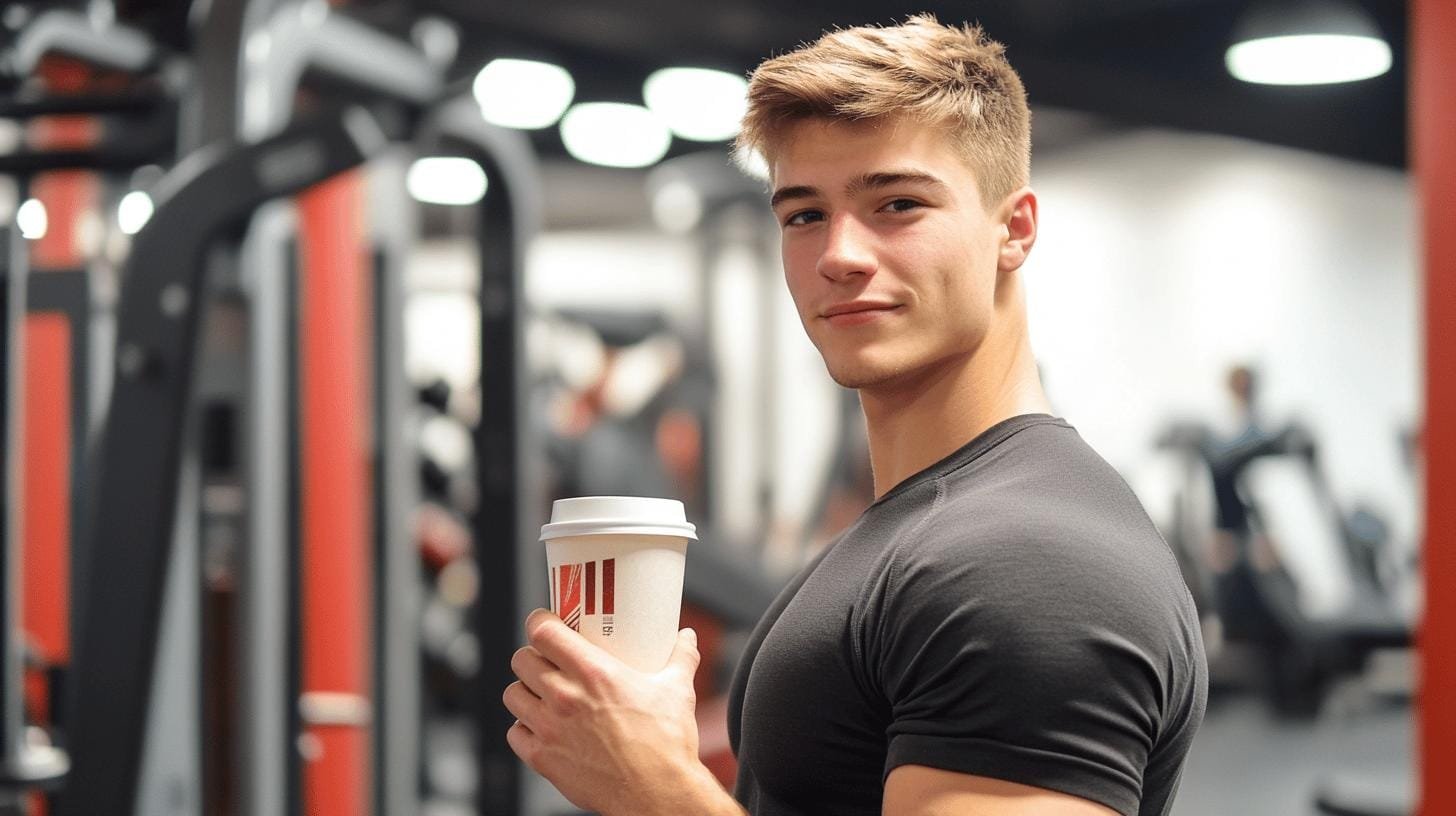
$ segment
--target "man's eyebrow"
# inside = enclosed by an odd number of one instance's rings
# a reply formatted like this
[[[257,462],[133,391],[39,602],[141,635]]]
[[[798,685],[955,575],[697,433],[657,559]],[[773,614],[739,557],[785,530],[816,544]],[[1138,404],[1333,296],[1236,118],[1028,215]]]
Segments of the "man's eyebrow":
[[[792,199],[811,198],[819,195],[818,189],[811,186],[798,185],[781,188],[773,193],[770,202],[770,207],[776,207],[783,201]]]
[[[945,182],[933,175],[919,171],[909,170],[892,170],[867,173],[852,179],[846,187],[847,195],[854,196],[868,190],[903,184],[918,184],[942,188],[949,187]],[[817,197],[821,193],[813,186],[797,185],[781,188],[774,192],[770,200],[770,207],[776,207],[785,200]]]
[[[865,174],[854,179],[847,185],[846,191],[850,196],[854,196],[866,190],[902,184],[919,184],[943,188],[948,187],[946,183],[931,174],[912,170],[892,170]]]

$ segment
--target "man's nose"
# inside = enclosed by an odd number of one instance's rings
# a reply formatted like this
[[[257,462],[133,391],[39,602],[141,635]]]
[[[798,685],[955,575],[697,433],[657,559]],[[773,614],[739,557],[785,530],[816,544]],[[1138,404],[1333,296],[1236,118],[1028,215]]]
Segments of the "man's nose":
[[[853,218],[843,216],[830,219],[827,231],[826,242],[818,262],[818,270],[821,275],[832,280],[839,281],[853,275],[873,275],[877,269],[877,259],[873,247],[873,240],[866,227]]]

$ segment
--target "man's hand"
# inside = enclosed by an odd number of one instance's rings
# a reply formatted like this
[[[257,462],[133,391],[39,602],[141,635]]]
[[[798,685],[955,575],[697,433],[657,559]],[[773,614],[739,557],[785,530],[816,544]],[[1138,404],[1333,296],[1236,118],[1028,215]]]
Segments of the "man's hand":
[[[505,689],[504,704],[517,719],[506,735],[511,748],[527,765],[551,782],[576,806],[604,814],[741,813],[699,761],[693,678],[700,660],[695,632],[682,630],[666,668],[654,674],[638,672],[570,630],[554,613],[538,608],[525,620],[528,645],[515,652],[510,665],[519,680]]]

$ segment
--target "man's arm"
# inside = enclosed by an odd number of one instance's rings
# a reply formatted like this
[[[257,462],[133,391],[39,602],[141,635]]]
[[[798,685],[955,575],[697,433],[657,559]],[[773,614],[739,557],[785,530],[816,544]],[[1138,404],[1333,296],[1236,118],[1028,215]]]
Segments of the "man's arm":
[[[529,644],[515,653],[510,664],[520,681],[509,685],[502,699],[517,721],[505,735],[512,749],[528,766],[542,775],[576,806],[608,816],[675,816],[743,816],[744,812],[699,760],[693,677],[700,661],[695,632],[683,629],[667,666],[655,674],[638,672],[582,638],[548,610],[535,610],[525,621]]]
[[[893,769],[886,782],[882,810],[883,816],[1003,816],[1118,816],[1117,812],[1105,806],[1068,794],[991,778],[915,765],[904,765]]]

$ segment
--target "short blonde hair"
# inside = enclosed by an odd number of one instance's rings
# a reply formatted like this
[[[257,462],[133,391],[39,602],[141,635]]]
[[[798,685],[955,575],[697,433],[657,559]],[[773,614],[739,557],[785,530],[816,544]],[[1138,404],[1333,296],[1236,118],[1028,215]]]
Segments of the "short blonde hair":
[[[736,147],[741,159],[757,152],[772,161],[774,151],[787,129],[801,120],[816,118],[856,122],[908,117],[923,124],[945,128],[977,176],[984,203],[990,206],[1030,180],[1030,115],[1023,83],[1005,58],[1005,46],[988,38],[978,25],[945,26],[927,13],[890,27],[864,26],[827,32],[815,42],[764,62],[750,76],[748,106]]]

